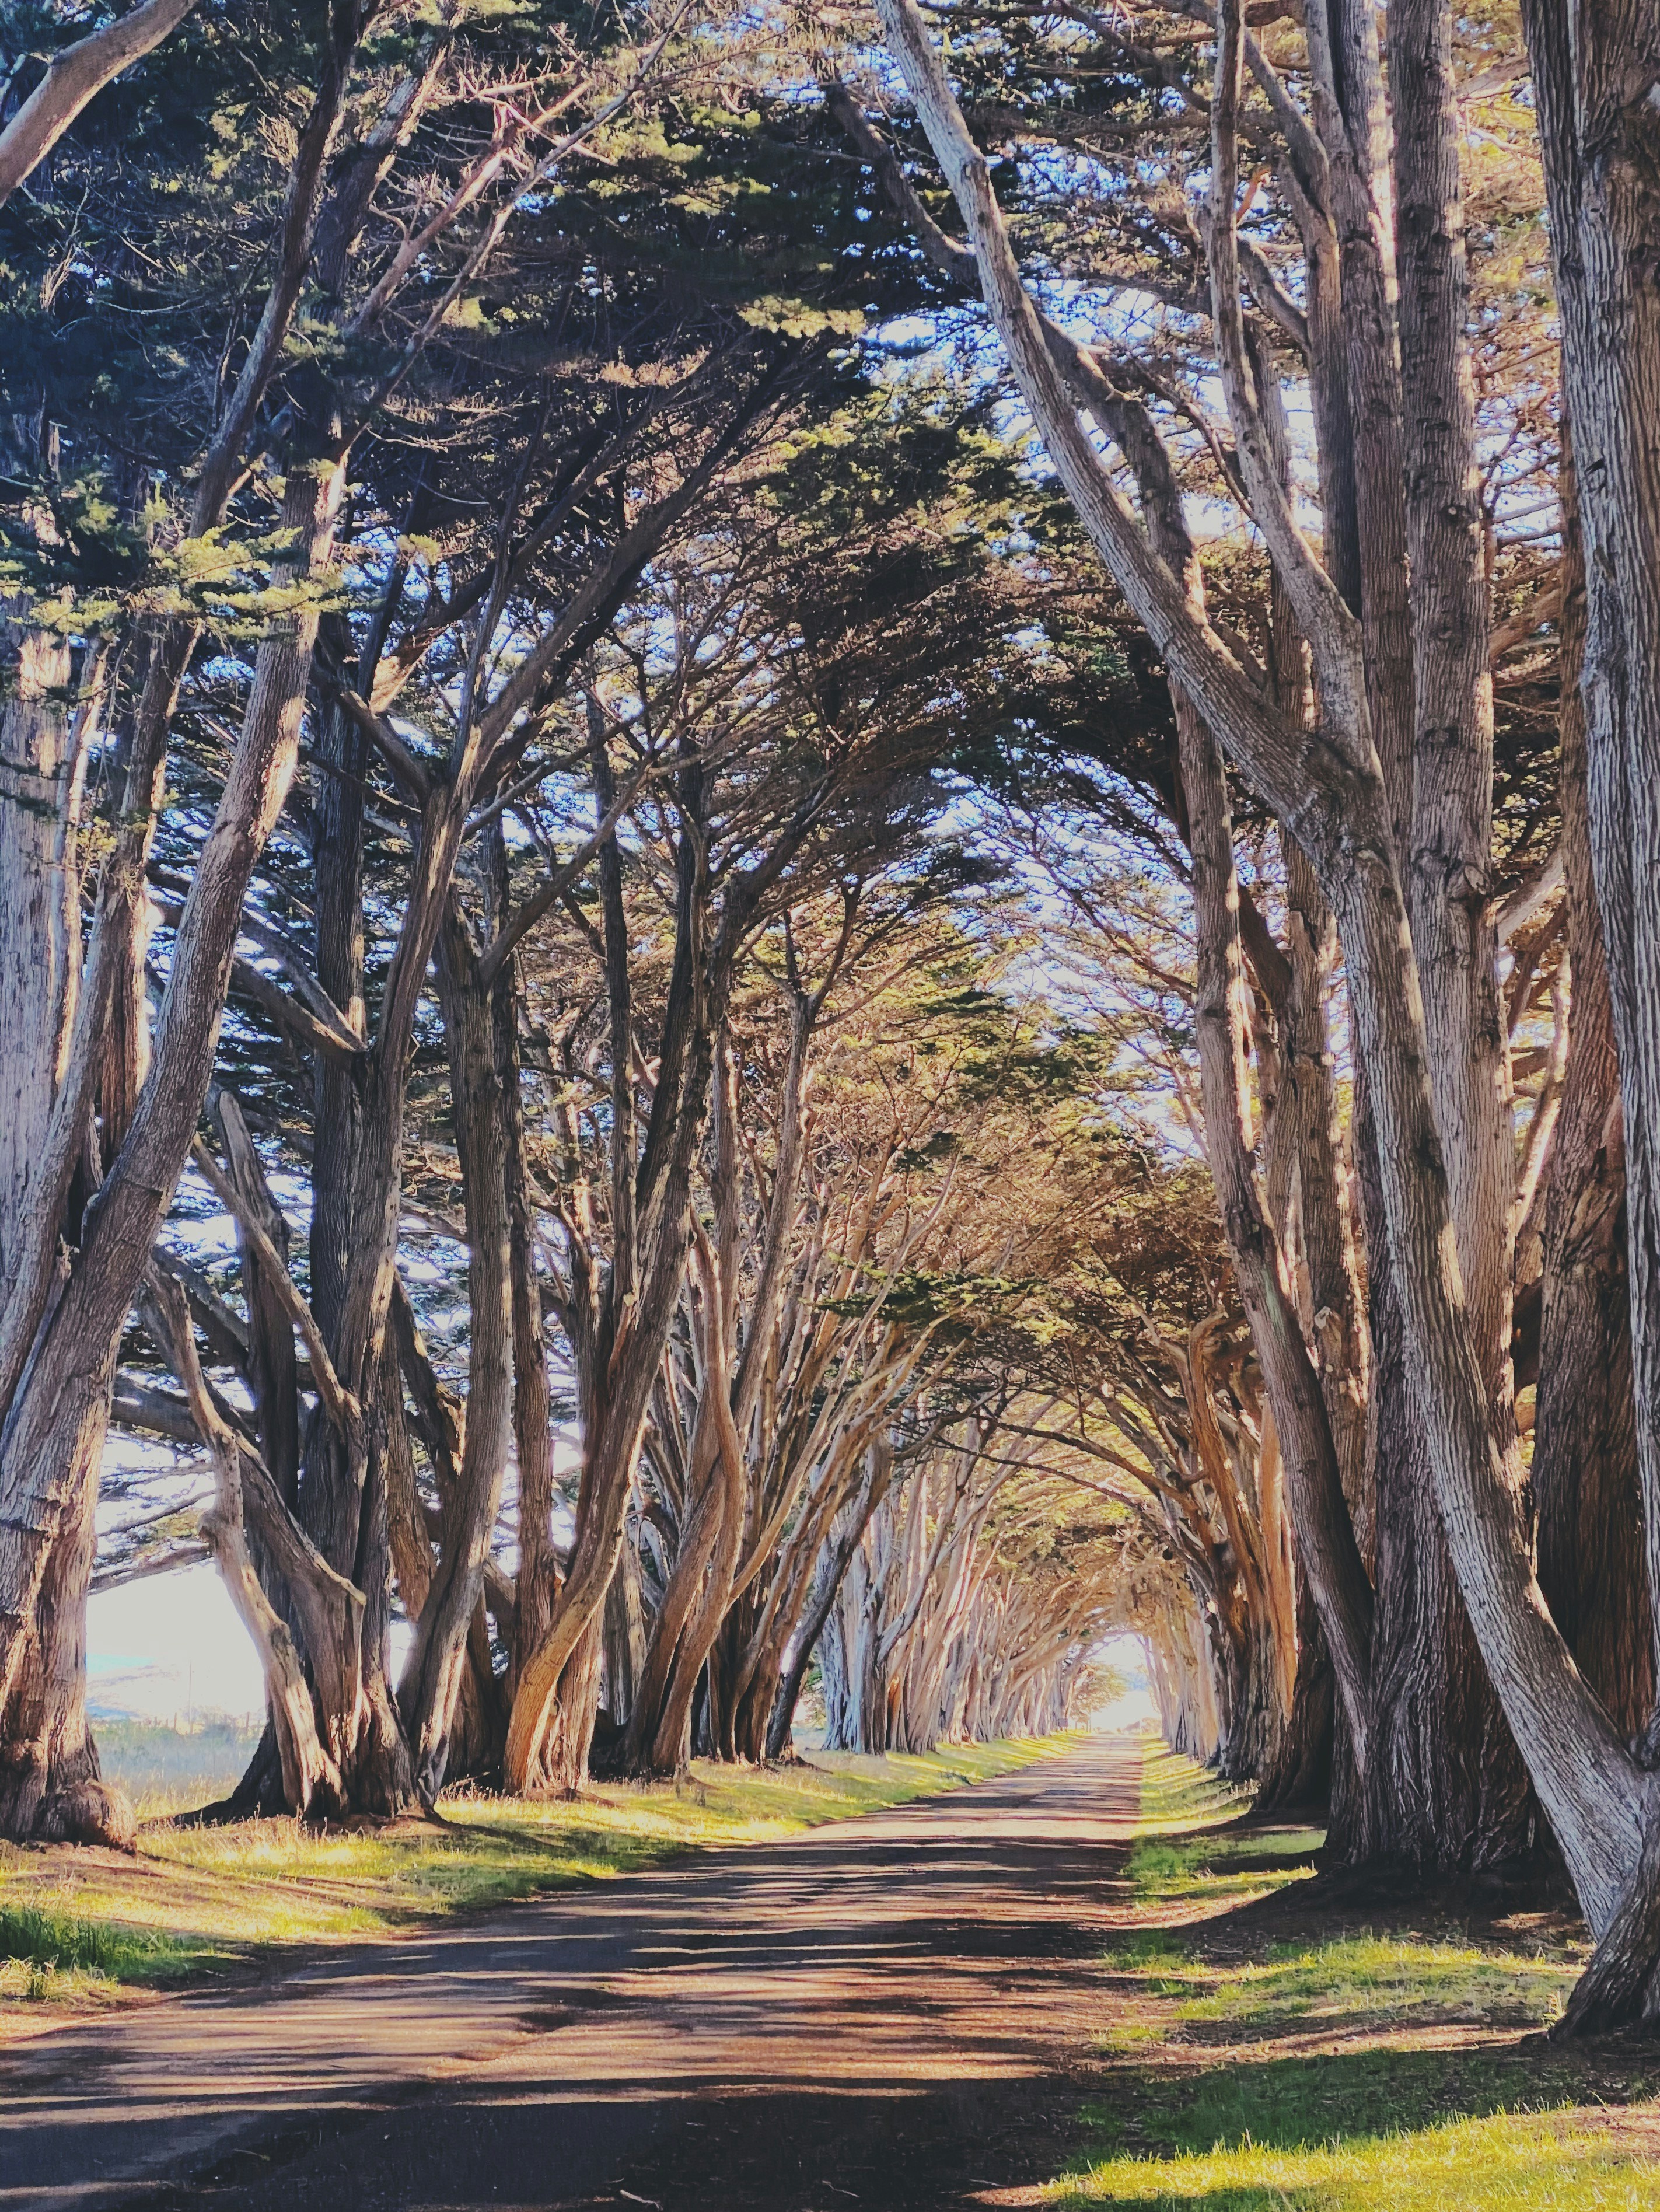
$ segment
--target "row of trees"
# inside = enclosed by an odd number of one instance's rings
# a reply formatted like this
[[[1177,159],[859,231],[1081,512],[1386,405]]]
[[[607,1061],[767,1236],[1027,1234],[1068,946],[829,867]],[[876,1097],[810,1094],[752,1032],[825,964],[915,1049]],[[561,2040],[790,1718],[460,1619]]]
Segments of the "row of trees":
[[[880,0],[884,33],[969,235],[946,237],[900,161],[856,116],[913,235],[946,276],[979,289],[1032,421],[1089,539],[1170,672],[1195,919],[1195,1011],[1206,1147],[1358,1782],[1363,1849],[1476,1864],[1513,1846],[1538,1808],[1564,1855],[1599,1948],[1566,2018],[1569,2030],[1645,2009],[1656,1969],[1657,1825],[1650,1750],[1655,1578],[1631,1532],[1657,1523],[1647,1430],[1646,1130],[1653,1001],[1639,983],[1646,699],[1640,638],[1656,600],[1651,336],[1638,270],[1653,242],[1652,120],[1631,102],[1645,52],[1635,15],[1528,11],[1537,142],[1508,97],[1529,67],[1497,25],[1407,0],[1388,9],[1389,106],[1372,11],[1311,9],[1255,32],[1225,0],[1200,36],[1135,37],[1096,18],[965,17],[952,86],[925,17],[906,0]],[[1550,579],[1505,623],[1494,621],[1499,528],[1522,505],[1511,470],[1541,424],[1525,402],[1545,348],[1543,281],[1517,288],[1529,159],[1542,157],[1563,349],[1562,400],[1578,465],[1555,473],[1562,517]],[[1558,649],[1561,838],[1548,866],[1507,878],[1494,654],[1551,621]],[[1247,519],[1268,555],[1267,621],[1253,638],[1208,598],[1180,494],[1185,459]],[[1286,942],[1268,932],[1237,873],[1224,754],[1280,834]],[[1511,1043],[1542,979],[1541,933],[1563,940],[1556,1100],[1516,1101]],[[1340,946],[1353,1061],[1356,1207],[1342,1211],[1319,979]],[[1031,232],[1014,230],[970,118],[1006,147],[1067,155],[1015,168],[1034,193]],[[1508,161],[1508,198],[1462,154],[1466,100]],[[1347,1469],[1362,1389],[1370,1403],[1369,1496]],[[1155,351],[1123,305],[1132,286],[1165,308]],[[1205,416],[1203,383],[1170,374],[1177,344],[1223,395],[1224,421]],[[1363,1376],[1356,1312],[1356,1229],[1363,1241],[1371,1354]],[[1313,449],[1298,455],[1286,429],[1287,386],[1304,396]],[[1276,1129],[1254,1127],[1262,1098],[1288,1126],[1292,1174],[1275,1176]],[[1246,967],[1256,1003],[1257,1100],[1244,1076]],[[1517,1419],[1517,1377],[1537,1378],[1530,1461]],[[1558,872],[1566,890],[1552,929],[1523,936]],[[1060,274],[1082,280],[1092,320],[1050,289]],[[1532,1342],[1517,1326],[1531,1265],[1539,1289]]]
[[[79,1647],[107,1422],[205,1443],[216,1474],[205,1530],[266,1661],[272,1728],[238,1803],[396,1810],[464,1765],[523,1788],[781,1748],[815,1654],[833,1738],[873,1747],[1049,1720],[1072,1709],[1108,1626],[1146,1636],[1171,1730],[1280,1799],[1330,1787],[1335,1849],[1460,1873],[1554,1838],[1599,1945],[1567,2027],[1640,2013],[1660,1984],[1660,1833],[1652,1773],[1660,1496],[1653,1436],[1653,994],[1647,989],[1656,541],[1653,132],[1639,10],[1455,17],[1440,2],[1143,13],[952,7],[949,63],[913,0],[860,21],[333,9],[306,21],[204,5],[43,147],[4,210],[8,649],[0,984],[10,1100],[0,1176],[0,1808],[12,1832],[120,1833],[83,1722]]]
[[[988,1389],[972,1347],[1021,1296],[990,1161],[1028,1125],[1018,999],[982,1000],[952,902],[978,873],[940,821],[962,697],[1009,611],[992,548],[1017,463],[949,391],[885,392],[866,374],[838,251],[858,216],[841,174],[804,190],[794,149],[734,101],[757,65],[741,24],[344,8],[312,18],[205,7],[40,152],[8,209],[6,873],[7,1153],[0,1371],[0,1823],[15,1836],[126,1838],[131,1814],[101,1778],[84,1710],[84,1630],[102,1484],[138,1494],[125,1437],[169,1439],[212,1471],[201,1521],[150,1504],[105,1550],[106,1577],[213,1555],[265,1668],[270,1727],[231,1810],[397,1813],[460,1771],[575,1790],[590,1764],[672,1772],[694,1740],[730,1757],[781,1750],[824,1622],[903,1508],[937,1554],[970,1571],[929,1486]],[[910,1737],[1065,1712],[1104,1596],[1050,1592],[1042,1661],[1028,1634],[1045,1566],[1020,1522],[989,1535],[978,1516],[971,1602],[929,1611],[935,1720],[915,1690]],[[29,28],[50,52],[70,28],[47,10]]]

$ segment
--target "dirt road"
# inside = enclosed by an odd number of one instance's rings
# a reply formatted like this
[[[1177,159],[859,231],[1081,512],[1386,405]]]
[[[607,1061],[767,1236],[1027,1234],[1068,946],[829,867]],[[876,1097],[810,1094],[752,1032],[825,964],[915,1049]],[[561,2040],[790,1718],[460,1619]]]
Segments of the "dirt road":
[[[339,1953],[268,1989],[192,1996],[26,2045],[0,2064],[0,2207],[6,2212],[216,2204],[228,2212],[536,2206],[550,2212],[653,2203],[672,2212],[906,2212],[1015,2201],[1061,2163],[1078,2091],[1072,2069],[1099,2021],[1098,1958],[1135,1806],[1138,1751],[1132,1741],[1104,1738],[1013,1776],[771,1845],[697,1856],[671,1869],[523,1905],[470,1926]]]

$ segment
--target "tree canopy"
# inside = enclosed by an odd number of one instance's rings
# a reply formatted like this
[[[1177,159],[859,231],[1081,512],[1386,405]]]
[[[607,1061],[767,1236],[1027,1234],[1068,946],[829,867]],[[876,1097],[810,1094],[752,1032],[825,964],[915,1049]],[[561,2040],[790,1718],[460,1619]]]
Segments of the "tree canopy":
[[[11,1836],[130,1840],[85,1716],[88,1592],[210,1556],[261,1657],[269,1726],[225,1814],[393,1814],[464,1776],[520,1791],[787,1753],[809,1687],[831,1742],[872,1751],[1054,1727],[1084,1710],[1110,1634],[1144,1640],[1169,1735],[1279,1803],[1326,1799],[1335,1855],[1460,1875],[1505,1860],[1548,1823],[1597,1943],[1569,2028],[1651,2010],[1660,1935],[1653,1744],[1660,1558],[1654,860],[1660,659],[1660,222],[1642,11],[1192,1],[1139,11],[878,0],[873,11],[503,0],[148,1],[9,11],[0,146],[0,1828]]]

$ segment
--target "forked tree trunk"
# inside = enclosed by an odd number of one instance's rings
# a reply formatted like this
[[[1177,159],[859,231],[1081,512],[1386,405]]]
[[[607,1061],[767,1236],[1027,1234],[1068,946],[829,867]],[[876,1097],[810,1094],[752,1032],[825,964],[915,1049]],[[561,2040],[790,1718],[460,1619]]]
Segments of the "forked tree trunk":
[[[891,1440],[885,1434],[868,1447],[861,1483],[856,1496],[837,1514],[822,1547],[792,1641],[786,1632],[790,1656],[786,1663],[783,1642],[778,1646],[778,1685],[767,1711],[764,1750],[768,1759],[781,1759],[789,1748],[795,1711],[809,1665],[830,1621],[849,1566],[872,1518],[885,1498],[892,1479],[894,1458]],[[757,1696],[756,1712],[762,1711]]]
[[[1622,1095],[1635,1419],[1651,1635],[1660,1583],[1660,915],[1654,895],[1660,872],[1660,295],[1653,281],[1656,239],[1660,236],[1660,118],[1651,94],[1657,74],[1652,10],[1639,0],[1578,10],[1554,0],[1524,0],[1523,12],[1539,122],[1562,332],[1562,374],[1584,542],[1588,621],[1580,684],[1585,708],[1589,831]],[[1616,1911],[1600,1895],[1588,1917],[1603,1941],[1563,2023],[1567,2031],[1608,2025],[1655,2007],[1660,1941],[1660,1802],[1651,1782],[1640,1801],[1642,1853],[1624,1856]]]
[[[56,1537],[76,1518],[82,1476],[101,1440],[119,1344],[134,1291],[187,1152],[207,1085],[247,878],[285,797],[294,765],[317,617],[304,608],[277,622],[260,650],[256,679],[225,792],[185,908],[148,1077],[66,1287],[46,1324],[0,1435],[0,1701],[10,1693]],[[302,571],[326,564],[341,471],[296,468],[289,475],[285,518],[296,532]]]
[[[1171,682],[1192,860],[1196,951],[1195,1015],[1208,1160],[1226,1241],[1283,1452],[1291,1505],[1359,1755],[1365,1759],[1371,1599],[1349,1514],[1327,1404],[1302,1332],[1278,1243],[1263,1211],[1259,1188],[1244,1049],[1243,976],[1231,813],[1220,749],[1185,690]],[[1193,614],[1203,617],[1203,580],[1164,451],[1140,410],[1123,407],[1112,425],[1136,468],[1150,543],[1179,581]]]
[[[317,617],[305,607],[276,619],[263,642],[233,767],[179,925],[153,1064],[145,1074],[142,966],[149,915],[143,879],[161,800],[167,737],[176,693],[198,635],[192,623],[165,620],[149,629],[131,744],[123,749],[124,793],[114,841],[103,865],[89,958],[64,1060],[52,1062],[59,1092],[38,1169],[36,1198],[6,1268],[0,1352],[0,1715],[34,1662],[34,1615],[49,1586],[58,1590],[57,1649],[68,1651],[85,1583],[74,1561],[90,1514],[120,1336],[205,1095],[246,884],[284,798],[292,773]],[[221,521],[246,437],[281,356],[307,264],[326,162],[361,24],[350,5],[331,15],[318,94],[295,145],[274,276],[258,327],[198,476],[192,527],[204,535]],[[171,9],[143,9],[59,58],[69,76],[50,71],[32,121],[27,103],[5,136],[27,165],[102,79],[103,65],[144,50],[147,32],[178,18]],[[289,469],[283,520],[297,556],[274,571],[278,584],[327,566],[342,471],[328,465]],[[107,1170],[65,1283],[58,1272],[64,1212],[77,1170]],[[107,1115],[102,1162],[87,1153],[94,1099]],[[70,1565],[53,1561],[59,1543],[70,1548]]]

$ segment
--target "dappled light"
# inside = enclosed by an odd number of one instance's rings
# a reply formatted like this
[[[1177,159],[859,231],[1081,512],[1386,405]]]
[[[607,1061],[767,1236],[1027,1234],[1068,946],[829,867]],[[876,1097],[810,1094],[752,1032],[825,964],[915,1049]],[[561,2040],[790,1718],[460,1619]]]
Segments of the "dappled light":
[[[973,2205],[1614,2206],[1660,2185],[1660,69],[1652,0],[9,0],[0,10],[0,2212],[650,2207],[656,2212],[966,2212]]]

